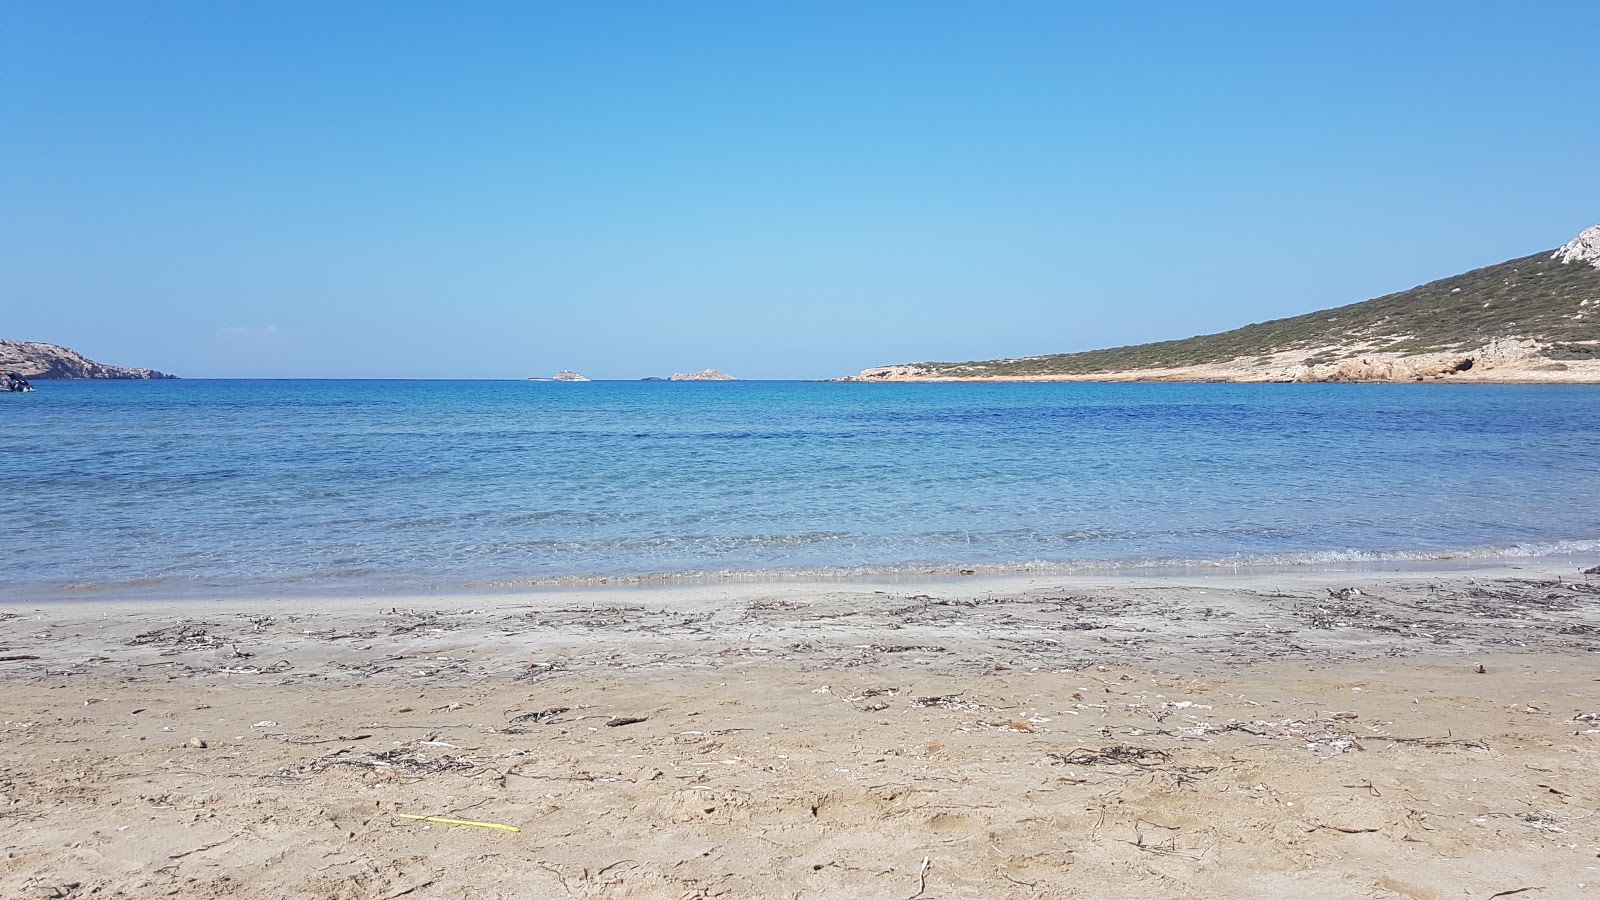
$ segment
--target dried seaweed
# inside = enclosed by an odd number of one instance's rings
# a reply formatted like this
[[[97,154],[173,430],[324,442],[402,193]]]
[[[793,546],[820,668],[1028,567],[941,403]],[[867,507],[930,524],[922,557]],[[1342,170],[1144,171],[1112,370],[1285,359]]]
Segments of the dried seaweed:
[[[1167,765],[1171,760],[1171,753],[1157,748],[1147,748],[1118,744],[1097,749],[1078,748],[1065,754],[1048,754],[1056,764],[1077,766],[1128,765],[1146,769]]]
[[[510,724],[514,726],[529,723],[541,725],[550,724],[556,721],[558,716],[569,711],[568,707],[553,707],[541,711],[519,714],[510,718]]]
[[[356,753],[352,748],[343,748],[311,761],[299,770],[320,774],[336,767],[347,767],[378,774],[396,774],[415,777],[474,770],[478,765],[471,757],[460,755],[434,754],[417,747],[402,747],[384,751]]]
[[[566,667],[565,661],[556,660],[548,662],[542,662],[528,663],[524,668],[513,680],[521,682],[534,681],[562,670]]]
[[[152,630],[137,635],[128,641],[129,646],[150,646],[163,647],[175,650],[188,650],[211,649],[222,646],[223,640],[208,633],[206,629],[195,625],[177,625]]]

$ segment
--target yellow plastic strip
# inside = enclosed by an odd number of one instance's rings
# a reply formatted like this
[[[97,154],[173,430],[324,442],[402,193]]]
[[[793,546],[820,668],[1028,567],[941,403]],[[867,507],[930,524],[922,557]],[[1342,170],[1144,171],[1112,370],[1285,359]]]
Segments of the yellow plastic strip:
[[[515,826],[503,824],[455,819],[450,818],[405,814],[396,814],[401,818],[433,823],[471,826],[501,830],[512,832],[520,832],[520,828]]]

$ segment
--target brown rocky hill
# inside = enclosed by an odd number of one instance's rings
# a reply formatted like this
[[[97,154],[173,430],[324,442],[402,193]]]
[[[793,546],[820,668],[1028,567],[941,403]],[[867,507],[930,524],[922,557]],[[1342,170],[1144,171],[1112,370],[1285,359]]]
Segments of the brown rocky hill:
[[[48,343],[0,340],[0,372],[15,373],[27,379],[165,379],[177,377],[145,368],[128,368],[100,363],[86,358],[74,350]]]

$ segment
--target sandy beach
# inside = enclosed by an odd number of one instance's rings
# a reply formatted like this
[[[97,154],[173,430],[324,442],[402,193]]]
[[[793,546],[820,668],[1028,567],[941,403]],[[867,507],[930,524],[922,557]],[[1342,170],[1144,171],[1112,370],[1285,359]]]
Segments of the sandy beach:
[[[730,898],[1175,897],[1574,898],[1600,895],[1600,580],[1573,565],[1532,564],[1442,572],[1317,572],[946,581],[923,584],[737,584],[440,597],[9,604],[0,607],[1,896],[28,898]],[[508,825],[521,831],[419,821],[404,814]]]

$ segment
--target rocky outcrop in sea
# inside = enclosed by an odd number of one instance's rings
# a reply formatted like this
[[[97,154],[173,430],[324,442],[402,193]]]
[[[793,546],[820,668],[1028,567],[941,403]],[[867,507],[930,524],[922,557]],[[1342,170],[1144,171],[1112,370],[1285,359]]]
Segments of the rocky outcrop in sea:
[[[68,348],[46,343],[0,340],[0,371],[13,373],[25,379],[170,379],[176,376],[145,368],[128,368],[95,362]]]
[[[681,373],[673,374],[668,380],[676,382],[681,381],[729,381],[738,380],[731,376],[709,368],[700,372],[687,374]]]

